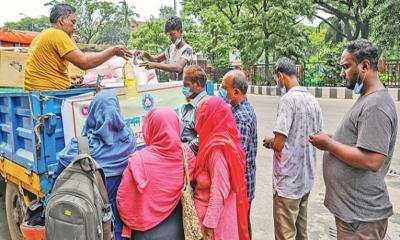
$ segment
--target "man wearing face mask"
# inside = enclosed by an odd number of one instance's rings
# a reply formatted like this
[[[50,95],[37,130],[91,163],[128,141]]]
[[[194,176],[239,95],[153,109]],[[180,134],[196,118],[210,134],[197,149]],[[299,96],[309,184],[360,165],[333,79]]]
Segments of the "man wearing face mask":
[[[195,130],[195,113],[196,109],[200,102],[206,98],[207,94],[205,90],[205,86],[207,78],[206,74],[202,68],[197,65],[191,65],[185,69],[183,83],[182,94],[188,99],[188,103],[184,105],[182,110],[181,127],[181,142],[187,142],[192,151],[196,154],[198,153],[198,144],[199,146],[197,133]]]
[[[324,204],[336,218],[337,239],[373,239],[380,240],[384,239],[388,224],[388,219],[393,213],[392,207],[384,179],[389,169],[395,145],[397,130],[397,114],[395,105],[393,100],[379,79],[377,70],[379,57],[377,49],[368,40],[360,39],[348,43],[342,54],[340,63],[342,67],[341,76],[347,83],[347,88],[352,89],[360,96],[341,122],[333,136],[322,133],[318,133],[310,135],[309,141],[318,148],[325,151],[323,159],[323,172],[326,189]]]
[[[252,234],[250,220],[250,211],[251,203],[254,198],[256,169],[255,161],[257,153],[257,121],[254,109],[249,102],[246,95],[248,87],[248,83],[245,74],[239,70],[232,70],[224,75],[221,87],[219,89],[218,95],[232,106],[232,110],[238,130],[239,130],[241,144],[246,155],[246,173],[245,171],[247,192],[249,204],[249,218],[248,222],[250,239]]]
[[[182,30],[182,23],[180,17],[174,16],[167,20],[165,27],[165,33],[168,34],[169,38],[172,43],[165,51],[158,56],[154,56],[145,51],[137,51],[133,54],[146,59],[150,62],[143,63],[139,66],[143,66],[149,69],[160,69],[170,73],[170,81],[179,81],[183,80],[183,74],[184,68],[192,64],[193,56],[193,51],[191,46],[184,41]]]
[[[72,37],[75,31],[76,18],[75,14],[76,10],[73,6],[66,4],[55,4],[51,10],[50,17],[50,21],[53,27],[43,30],[40,34],[35,37],[30,46],[25,71],[24,88],[26,91],[41,90],[63,90],[67,89],[71,86],[71,82],[68,76],[68,65],[71,63],[83,70],[91,69],[103,63],[114,56],[119,56],[126,59],[133,56],[125,46],[113,46],[101,52],[95,53],[84,53],[78,49]]]
[[[280,57],[276,63],[274,69],[274,76],[277,83],[281,90],[282,97],[279,103],[277,114],[276,126],[273,131],[274,137],[264,138],[264,147],[274,150],[273,161],[273,209],[274,217],[275,239],[279,240],[294,239],[308,239],[307,232],[307,213],[308,197],[313,185],[316,168],[316,148],[311,145],[308,141],[308,136],[313,133],[321,131],[323,123],[321,110],[317,101],[308,91],[305,87],[299,86],[296,75],[296,66],[293,61],[285,57]]]

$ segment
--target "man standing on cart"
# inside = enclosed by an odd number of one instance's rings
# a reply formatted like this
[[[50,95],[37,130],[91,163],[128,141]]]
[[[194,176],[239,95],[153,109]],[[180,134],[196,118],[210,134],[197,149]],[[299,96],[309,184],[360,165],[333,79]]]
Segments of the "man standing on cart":
[[[51,10],[50,17],[51,27],[42,31],[32,42],[29,49],[27,62],[25,70],[24,91],[43,90],[63,90],[67,89],[71,86],[71,82],[68,76],[68,65],[71,63],[83,70],[90,69],[100,65],[109,59],[114,56],[119,56],[126,59],[132,55],[125,46],[120,45],[111,47],[101,52],[95,53],[84,53],[78,49],[72,37],[73,33],[75,32],[76,16],[75,14],[76,10],[73,6],[66,4],[56,4]]]

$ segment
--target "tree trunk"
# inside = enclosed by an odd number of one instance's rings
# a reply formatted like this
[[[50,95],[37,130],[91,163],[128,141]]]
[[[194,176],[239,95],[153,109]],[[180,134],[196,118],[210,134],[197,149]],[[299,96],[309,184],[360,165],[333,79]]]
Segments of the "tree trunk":
[[[178,14],[177,9],[177,5],[176,0],[174,0],[174,9],[176,16]]]
[[[270,82],[269,75],[269,57],[268,44],[267,39],[269,38],[268,31],[268,27],[266,19],[267,9],[267,0],[263,0],[263,25],[264,39],[263,44],[264,42],[264,64],[265,70],[264,68],[265,80],[266,82]]]
[[[264,72],[266,81],[269,85],[271,83],[271,79],[269,79],[270,74],[269,69],[269,50],[265,40],[264,47],[264,54],[265,68]]]
[[[361,37],[365,39],[368,39],[369,37],[369,20],[365,20],[361,25]]]

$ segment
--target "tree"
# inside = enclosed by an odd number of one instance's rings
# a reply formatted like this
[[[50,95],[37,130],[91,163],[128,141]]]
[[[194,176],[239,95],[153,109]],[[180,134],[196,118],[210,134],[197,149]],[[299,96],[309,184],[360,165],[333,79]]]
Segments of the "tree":
[[[315,13],[315,17],[320,19],[328,25],[338,34],[342,37],[348,40],[352,40],[356,39],[360,36],[364,38],[368,39],[370,30],[370,17],[365,15],[370,15],[368,9],[372,6],[372,1],[368,0],[345,0],[341,1],[329,0],[313,0],[319,6],[315,9],[319,10]],[[325,18],[320,16],[318,11],[321,11],[333,16],[335,19],[330,18],[329,20]]]
[[[333,16],[331,16],[324,21],[320,23],[319,27],[328,29],[325,36],[325,42],[329,43],[330,42],[335,43],[339,43],[344,41],[345,39],[345,35],[338,33],[338,31],[344,31],[345,28],[346,33],[347,32],[349,36],[353,33],[350,32],[354,30],[352,27],[349,23],[345,23],[341,21],[337,17]]]
[[[367,39],[371,37],[371,35],[380,36],[384,38],[392,36],[392,33],[400,33],[394,29],[398,26],[399,18],[400,2],[397,0],[343,0],[339,1],[333,0],[314,0],[314,3],[318,5],[314,14],[315,17],[321,19],[324,23],[330,27],[332,31],[330,32],[331,38],[335,42],[340,42],[344,40],[350,41],[361,37]],[[320,16],[320,12],[325,12],[331,16],[327,18]],[[332,37],[334,31],[338,36]],[[375,23],[375,29],[374,27],[372,23]]]
[[[132,31],[130,27],[126,26],[124,27],[119,24],[111,23],[110,24],[106,24],[104,28],[102,30],[98,35],[96,39],[96,43],[99,44],[118,45],[120,44],[127,45],[131,36]]]
[[[313,12],[312,3],[306,0],[283,1],[275,0],[250,0],[236,1],[222,0],[218,1],[206,0],[202,1],[190,0],[183,0],[184,10],[194,15],[200,21],[201,25],[211,25],[210,29],[209,36],[213,36],[213,30],[222,28],[227,32],[226,41],[223,45],[239,50],[242,61],[246,68],[256,63],[260,57],[264,55],[265,75],[269,75],[268,67],[271,54],[274,50],[275,43],[284,41],[291,44],[296,44],[297,35],[296,25],[300,22],[301,16],[311,16]],[[211,14],[218,17],[212,21],[208,21],[206,15]],[[223,26],[216,29],[216,25]]]
[[[84,4],[79,7],[79,15],[77,23],[78,29],[78,34],[83,38],[85,43],[91,43],[96,34],[100,33],[106,27],[106,23],[112,21],[113,15],[116,11],[115,5],[109,2],[103,1],[98,2],[93,0],[84,0],[83,2]]]
[[[174,8],[167,6],[161,6],[159,9],[159,18],[162,19],[166,20],[173,16],[176,16],[176,10],[175,12]]]
[[[315,16],[323,21],[320,26],[329,28],[326,37],[327,42],[340,43],[344,41],[350,41],[359,38],[371,39],[379,46],[386,51],[394,49],[399,49],[400,45],[400,41],[398,37],[400,33],[400,29],[398,25],[400,21],[400,0],[345,0],[341,1],[329,0],[314,0],[318,7]],[[318,15],[321,11],[327,13],[331,16],[325,18]]]
[[[302,24],[299,25],[300,28],[301,26],[303,34],[306,36],[308,42],[307,43],[305,49],[305,62],[313,62],[311,63],[319,62],[318,55],[319,51],[323,48],[326,43],[325,40],[327,33],[328,29],[324,27],[319,26],[319,27],[310,26]]]
[[[215,11],[210,11],[210,9],[205,9],[201,14],[201,21],[190,13],[190,11],[187,7],[182,13],[182,17],[184,28],[184,34],[185,40],[194,48],[194,52],[201,53],[208,59],[209,59],[214,69],[219,70],[226,70],[229,66],[229,53],[232,48],[232,41],[230,41],[230,37],[232,34],[232,30],[228,21],[219,13]]]
[[[127,0],[123,0],[119,2],[118,9],[118,13],[117,11],[115,22],[120,22],[120,21],[122,17],[122,26],[127,27],[131,25],[131,23],[135,22],[135,18],[139,17],[139,14],[135,12],[135,6],[131,5],[130,5],[125,1]]]
[[[92,43],[97,35],[102,32],[105,27],[109,23],[115,18],[115,14],[119,12],[117,7],[114,3],[106,1],[90,0],[67,0],[62,2],[64,2],[69,4],[73,6],[77,9],[76,16],[77,14],[77,24],[76,22],[78,39],[85,43]],[[62,1],[54,0],[45,4],[46,5],[54,5]]]
[[[15,22],[8,22],[4,23],[4,27],[8,29],[15,30],[30,31],[39,32],[49,27],[50,27],[50,25],[49,18],[45,16],[42,16],[37,18],[25,17],[20,20],[21,21]]]
[[[107,44],[128,44],[131,34],[131,25],[135,22],[135,18],[139,16],[135,11],[135,7],[129,5],[125,0],[120,2],[116,8],[118,12],[114,16],[109,22],[105,24],[105,26],[98,35],[96,39],[96,43]]]
[[[395,48],[400,49],[400,38],[399,40],[400,33],[400,29],[399,25],[400,21],[400,2],[397,0],[387,0],[376,9],[377,17],[373,20],[373,24],[374,30],[372,35],[377,44],[383,48],[388,49]]]
[[[153,18],[151,18],[147,23],[141,26],[137,27],[133,32],[131,38],[128,43],[130,48],[144,50],[149,52],[153,54],[159,54],[165,50],[170,43],[168,38],[164,32],[164,24],[165,24],[164,20]]]

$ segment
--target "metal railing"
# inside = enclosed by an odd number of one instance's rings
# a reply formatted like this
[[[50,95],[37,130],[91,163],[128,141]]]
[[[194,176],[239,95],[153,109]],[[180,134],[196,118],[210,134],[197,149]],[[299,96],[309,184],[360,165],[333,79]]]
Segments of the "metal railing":
[[[313,86],[336,87],[344,86],[344,82],[340,77],[340,68],[332,70],[322,62],[315,62],[296,65],[297,71],[297,77],[301,85],[306,86]],[[390,60],[382,60],[379,64],[379,77],[386,87],[400,87],[400,59],[392,59]],[[245,72],[249,80],[252,85],[268,86],[272,86],[276,85],[273,75],[274,64],[269,64],[267,72],[264,64],[258,64],[253,66]],[[200,63],[199,65],[204,68],[207,74],[208,78],[214,80],[215,83],[220,83],[225,73],[233,68],[233,67],[223,70],[215,70],[206,65],[202,66]],[[160,71],[156,71],[160,81],[168,81],[168,76]]]
[[[380,62],[379,75],[380,80],[388,87],[399,87],[400,83],[400,59],[394,59],[392,60],[383,60]]]

